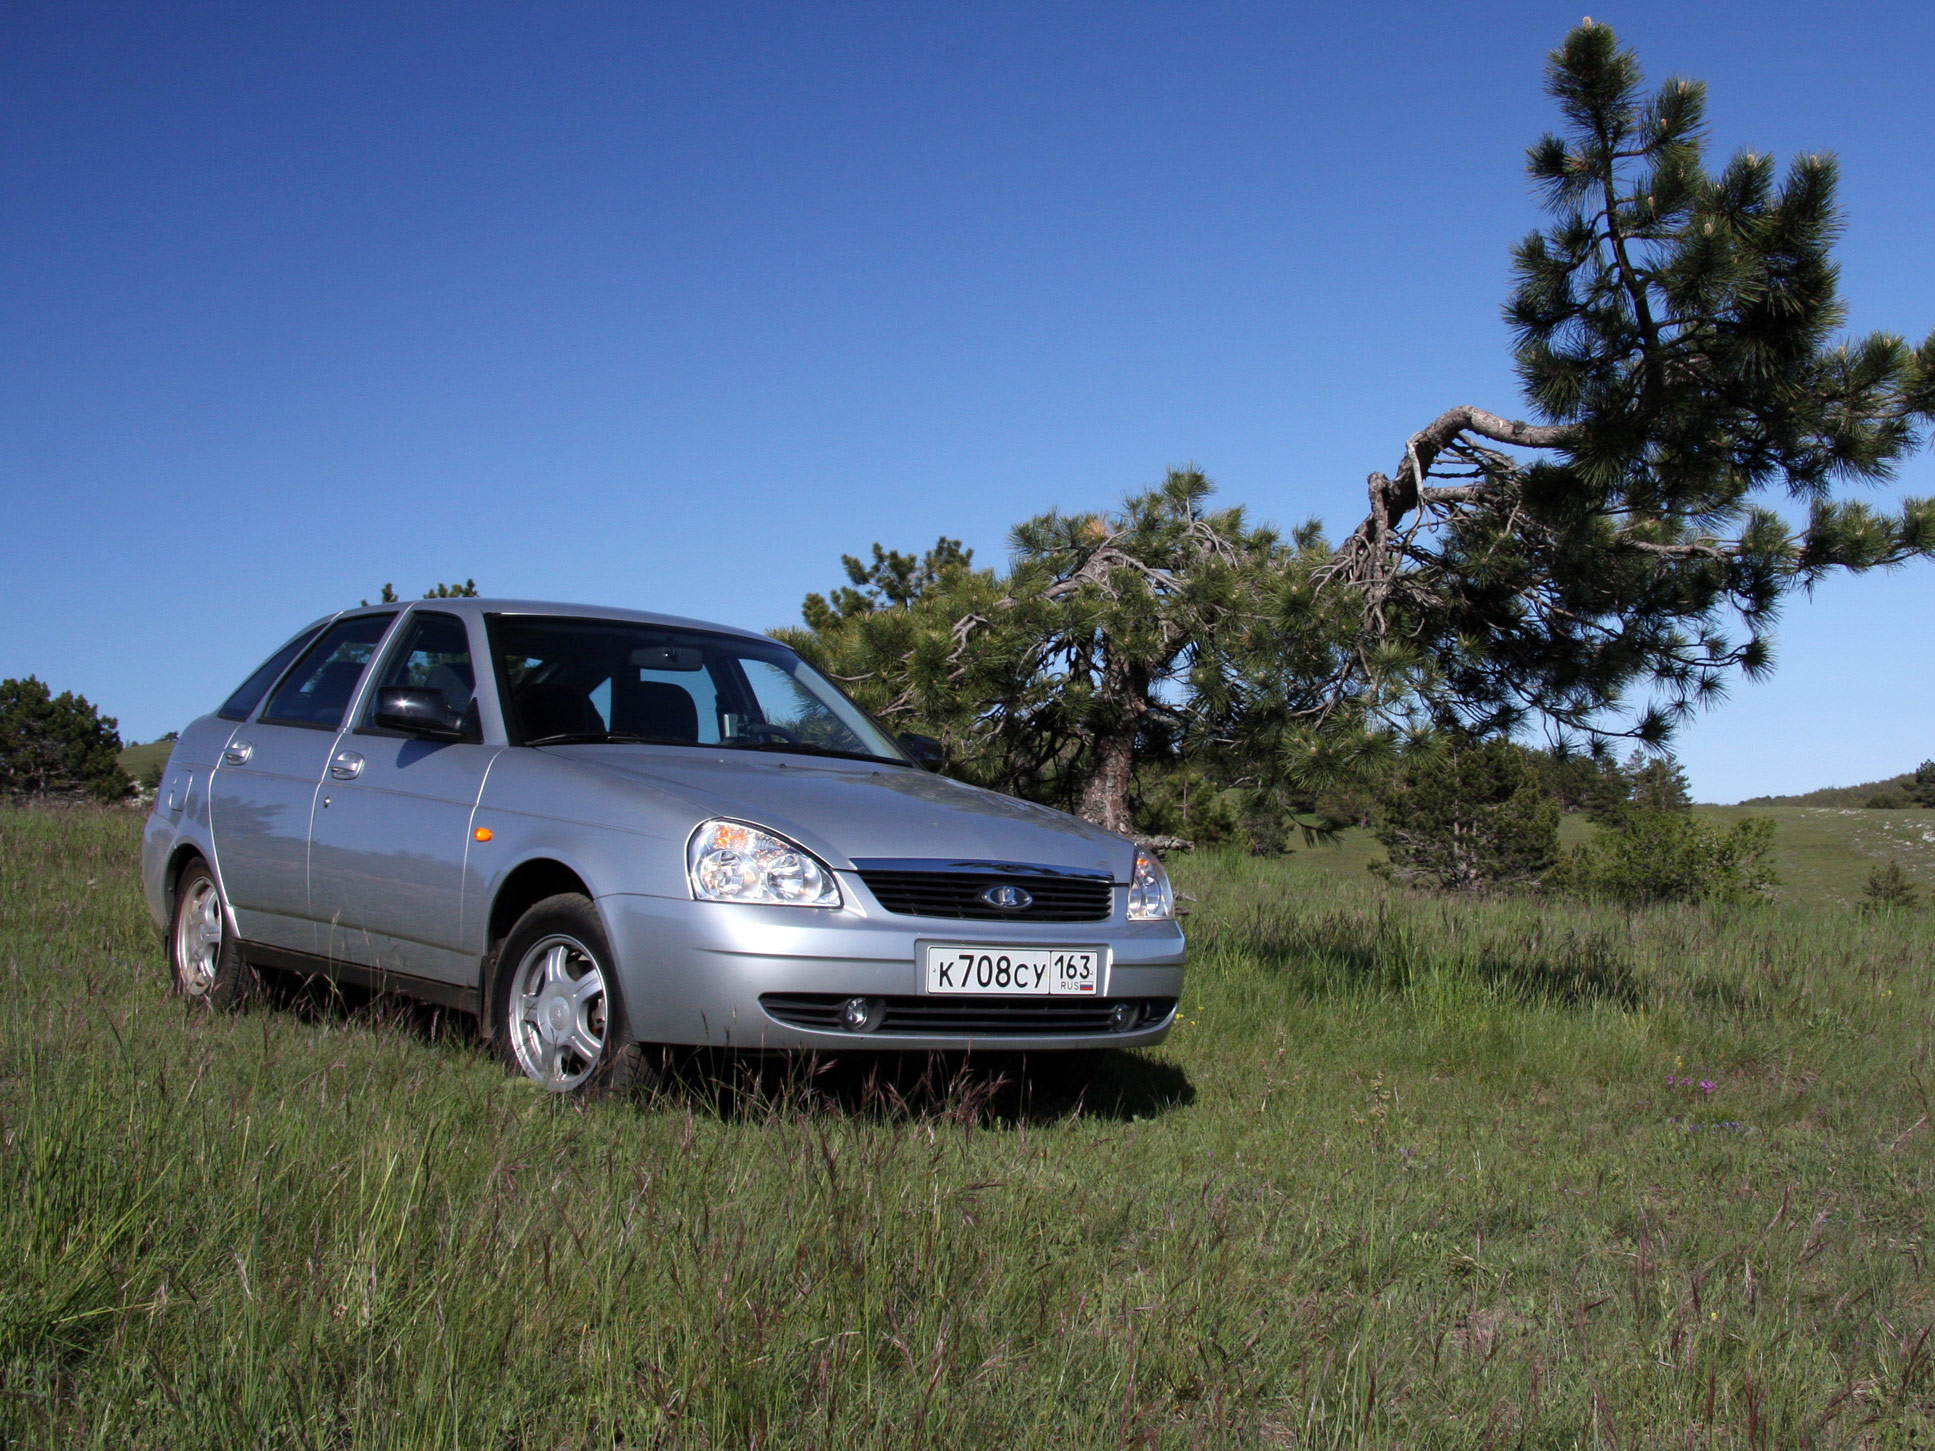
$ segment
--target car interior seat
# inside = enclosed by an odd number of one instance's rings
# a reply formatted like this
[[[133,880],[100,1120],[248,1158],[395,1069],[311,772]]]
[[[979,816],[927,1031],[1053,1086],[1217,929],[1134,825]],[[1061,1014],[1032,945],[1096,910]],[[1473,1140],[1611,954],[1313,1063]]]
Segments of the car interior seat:
[[[697,707],[690,693],[678,685],[657,681],[624,680],[622,676],[614,680],[612,699],[612,732],[665,738],[694,743],[699,741]]]

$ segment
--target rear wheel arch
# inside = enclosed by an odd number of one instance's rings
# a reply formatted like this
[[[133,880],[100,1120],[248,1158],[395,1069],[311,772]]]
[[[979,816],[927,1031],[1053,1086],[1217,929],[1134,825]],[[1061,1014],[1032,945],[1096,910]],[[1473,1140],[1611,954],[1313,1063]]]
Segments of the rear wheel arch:
[[[168,918],[172,922],[178,887],[182,877],[191,864],[198,862],[206,862],[214,873],[213,861],[193,842],[181,842],[173,848],[165,866],[162,878],[164,904]]]

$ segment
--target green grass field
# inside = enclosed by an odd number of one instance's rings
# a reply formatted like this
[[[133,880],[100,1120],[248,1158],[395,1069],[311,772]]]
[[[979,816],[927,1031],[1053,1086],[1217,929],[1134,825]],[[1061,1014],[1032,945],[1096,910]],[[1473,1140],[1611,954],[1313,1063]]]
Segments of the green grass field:
[[[1085,1078],[990,1060],[937,1074],[697,1062],[648,1103],[557,1104],[507,1077],[459,1026],[429,1013],[285,988],[270,1007],[216,1017],[168,996],[160,948],[134,888],[135,816],[82,809],[0,814],[0,1445],[54,1447],[682,1447],[1927,1446],[1935,1443],[1935,1277],[1928,1268],[1935,915],[1868,917],[1833,902],[1861,855],[1769,907],[1624,913],[1542,904],[1451,903],[1402,896],[1340,853],[1182,860],[1178,877],[1197,900],[1185,1021],[1161,1051],[1102,1058]],[[1790,864],[1827,850],[1782,819]]]

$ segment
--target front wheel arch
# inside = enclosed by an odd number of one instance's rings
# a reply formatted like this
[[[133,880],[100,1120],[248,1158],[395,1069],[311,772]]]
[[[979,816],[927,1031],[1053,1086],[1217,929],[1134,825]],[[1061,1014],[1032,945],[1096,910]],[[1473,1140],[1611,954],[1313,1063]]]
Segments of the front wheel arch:
[[[569,865],[554,858],[538,857],[521,862],[504,877],[493,895],[487,921],[484,956],[480,965],[479,992],[479,1030],[487,1040],[495,1038],[497,1031],[495,1004],[501,984],[500,975],[504,943],[524,915],[539,902],[553,896],[578,895],[595,903],[595,896],[583,877]]]

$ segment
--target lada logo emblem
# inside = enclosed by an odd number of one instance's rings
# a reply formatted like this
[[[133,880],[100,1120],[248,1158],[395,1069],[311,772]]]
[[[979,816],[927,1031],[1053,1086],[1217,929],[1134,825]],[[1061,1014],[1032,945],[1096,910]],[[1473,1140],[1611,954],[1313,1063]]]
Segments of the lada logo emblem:
[[[1031,906],[1034,900],[1031,893],[1017,886],[1004,884],[989,887],[981,891],[979,895],[982,901],[995,908],[1007,910],[1023,910]]]

